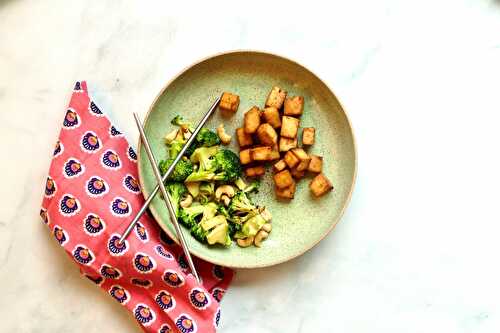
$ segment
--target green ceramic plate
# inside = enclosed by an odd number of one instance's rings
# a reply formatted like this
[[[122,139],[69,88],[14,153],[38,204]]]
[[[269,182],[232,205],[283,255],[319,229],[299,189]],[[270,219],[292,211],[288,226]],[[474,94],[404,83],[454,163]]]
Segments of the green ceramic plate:
[[[213,129],[223,121],[227,132],[233,134],[232,150],[238,151],[234,130],[242,125],[244,112],[254,105],[262,107],[271,87],[277,85],[287,90],[290,95],[300,95],[305,97],[304,113],[301,119],[301,127],[316,127],[316,144],[308,151],[324,156],[324,172],[334,185],[334,191],[318,199],[313,199],[308,187],[310,176],[298,182],[295,199],[290,202],[275,199],[272,181],[272,171],[268,170],[263,180],[260,192],[254,198],[258,204],[268,206],[273,216],[273,231],[261,247],[240,248],[234,243],[230,248],[210,247],[198,242],[184,229],[191,253],[212,263],[231,267],[250,268],[269,266],[287,261],[302,254],[315,245],[331,231],[341,217],[352,192],[356,171],[356,156],[354,139],[349,121],[341,105],[331,90],[318,77],[302,66],[288,59],[267,53],[247,51],[237,51],[210,57],[189,67],[165,87],[151,106],[145,121],[146,134],[150,140],[157,159],[166,158],[167,152],[163,136],[174,128],[169,121],[178,114],[196,123],[208,109],[215,99],[225,90],[239,95],[241,101],[237,114],[225,119],[219,112],[212,116],[207,126]],[[147,156],[139,143],[139,172],[143,193],[147,198],[156,184]],[[167,208],[157,195],[150,207],[152,212],[159,225],[175,240],[175,231],[169,220]]]

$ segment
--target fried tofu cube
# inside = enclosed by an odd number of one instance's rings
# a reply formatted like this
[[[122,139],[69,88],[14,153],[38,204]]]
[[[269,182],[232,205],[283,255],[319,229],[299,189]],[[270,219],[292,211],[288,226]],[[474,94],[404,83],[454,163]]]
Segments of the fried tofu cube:
[[[305,174],[306,170],[298,170],[297,168],[293,168],[289,170],[293,178],[298,179],[296,180],[303,178]]]
[[[281,160],[277,162],[273,165],[273,169],[275,172],[279,172],[285,169],[287,166],[286,161],[285,163],[284,159],[281,159]]]
[[[313,145],[315,141],[315,128],[311,127],[307,127],[309,128],[303,128],[302,135],[302,144],[305,145]]]
[[[259,126],[257,130],[257,136],[262,145],[271,146],[277,144],[278,140],[278,136],[275,130],[270,124],[266,123],[264,123]]]
[[[253,161],[266,161],[270,160],[272,148],[271,147],[265,146],[259,146],[261,147],[256,147],[251,149],[251,157]]]
[[[252,162],[253,160],[251,154],[251,149],[244,149],[246,150],[241,150],[239,153],[240,161],[242,165],[248,164]]]
[[[293,168],[297,166],[299,164],[300,160],[292,151],[288,151],[284,156],[284,160],[286,164],[287,164],[289,168]]]
[[[308,171],[315,173],[320,173],[322,170],[323,159],[321,156],[315,155],[311,155],[311,160],[308,167]]]
[[[265,121],[270,124],[273,128],[277,128],[281,127],[281,120],[279,112],[277,108],[275,107],[266,107],[263,112],[263,116]]]
[[[322,173],[320,173],[311,181],[309,185],[310,189],[314,196],[319,197],[325,194],[333,189],[333,186],[326,176]]]
[[[296,167],[298,171],[306,170],[307,169],[310,162],[311,158],[302,148],[295,148],[290,151],[300,160],[300,162]]]
[[[299,116],[303,114],[304,98],[301,96],[296,96],[292,97],[289,97],[285,99],[284,106],[284,115],[297,116]]]
[[[275,146],[273,146],[271,150],[271,154],[269,159],[270,161],[280,159],[280,153],[276,144]]]
[[[283,116],[282,119],[282,125],[280,134],[281,136],[293,139],[297,136],[297,134],[300,122],[299,119],[292,117],[287,116]]]
[[[285,152],[289,151],[289,150],[297,147],[298,141],[297,137],[293,138],[293,139],[282,137],[280,137],[279,144],[279,151],[281,152]]]
[[[289,199],[293,199],[296,189],[296,184],[294,180],[291,185],[287,187],[283,188],[280,188],[276,187],[275,190],[276,195],[281,198]]]
[[[265,170],[264,166],[258,165],[260,166],[249,167],[245,169],[245,175],[248,177],[260,177],[264,175],[265,174]]]
[[[265,105],[266,107],[270,107],[271,106],[277,108],[275,109],[279,109],[281,108],[286,97],[287,92],[276,86],[271,89],[271,90],[267,98]]]
[[[236,131],[237,138],[240,148],[243,147],[245,147],[253,145],[253,140],[251,135],[245,132],[244,128],[237,128]]]
[[[224,92],[222,95],[219,105],[220,110],[229,111],[235,113],[237,110],[239,106],[240,101],[239,96],[228,92]]]
[[[273,176],[276,187],[281,188],[285,188],[290,186],[294,181],[291,174],[289,170],[282,170]]]
[[[245,113],[244,118],[244,129],[247,134],[252,134],[256,132],[260,124],[260,118],[261,112],[259,108],[255,106],[253,106],[250,110]]]

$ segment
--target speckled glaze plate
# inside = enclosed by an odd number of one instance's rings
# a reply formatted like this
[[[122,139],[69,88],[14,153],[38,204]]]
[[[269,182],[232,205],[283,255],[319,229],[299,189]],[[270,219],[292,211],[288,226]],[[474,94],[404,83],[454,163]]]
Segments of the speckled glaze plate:
[[[213,102],[224,90],[240,95],[240,105],[237,113],[228,118],[219,113],[212,116],[207,125],[211,129],[224,122],[227,132],[233,135],[231,149],[238,151],[234,130],[242,125],[244,113],[254,105],[262,107],[271,87],[277,85],[288,91],[289,95],[302,95],[305,99],[304,113],[301,119],[301,127],[316,127],[316,143],[308,151],[324,156],[324,172],[334,185],[334,191],[318,199],[313,198],[308,187],[311,175],[298,182],[295,199],[289,202],[275,198],[272,179],[272,170],[268,169],[259,192],[254,198],[257,204],[268,206],[273,216],[273,231],[261,247],[240,248],[235,243],[229,248],[209,246],[199,243],[184,229],[187,240],[192,254],[213,263],[231,267],[250,268],[270,266],[287,261],[300,255],[313,247],[329,233],[340,219],[352,193],[356,171],[356,150],[351,127],[345,112],[335,95],[316,75],[297,63],[283,57],[262,52],[244,51],[235,51],[214,56],[203,60],[191,66],[166,85],[151,106],[145,121],[145,130],[158,160],[167,157],[167,150],[163,138],[166,133],[172,130],[171,119],[178,114],[197,123]],[[143,147],[139,143],[139,173],[143,194],[148,197],[156,183],[153,173]],[[167,209],[158,195],[149,207],[158,223],[172,238],[176,239],[174,229],[169,220]]]

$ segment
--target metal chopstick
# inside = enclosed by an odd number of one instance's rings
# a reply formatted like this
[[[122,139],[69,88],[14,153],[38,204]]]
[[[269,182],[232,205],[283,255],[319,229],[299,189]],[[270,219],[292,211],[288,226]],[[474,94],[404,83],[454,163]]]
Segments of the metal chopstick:
[[[178,162],[195,139],[198,133],[204,125],[210,116],[216,109],[220,101],[220,97],[218,97],[207,112],[203,117],[188,140],[187,141],[164,175],[162,179],[163,182],[168,178],[173,171],[175,167]],[[151,202],[159,190],[159,186],[157,185],[152,192],[136,215],[127,228],[121,237],[119,241],[120,244],[126,239],[140,218],[144,213]]]
[[[171,223],[173,224],[178,238],[183,250],[189,266],[193,275],[196,279],[199,284],[200,280],[191,257],[187,244],[182,231],[178,222],[174,208],[172,204],[170,195],[166,190],[155,158],[152,151],[148,140],[146,136],[141,122],[137,113],[133,113],[140,135],[143,144],[144,144],[147,155],[151,164],[152,169],[159,186],[161,192],[163,196],[163,199],[168,209],[170,216]]]

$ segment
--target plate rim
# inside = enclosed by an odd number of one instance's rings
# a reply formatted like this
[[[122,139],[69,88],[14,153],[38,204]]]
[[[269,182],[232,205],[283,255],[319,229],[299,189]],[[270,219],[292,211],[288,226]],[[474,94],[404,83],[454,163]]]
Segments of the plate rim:
[[[356,182],[358,165],[358,157],[356,139],[352,124],[344,106],[329,84],[328,84],[316,73],[304,65],[283,55],[272,52],[253,49],[234,49],[215,53],[198,59],[184,67],[165,84],[153,100],[143,120],[143,124],[146,124],[153,109],[162,95],[171,84],[191,68],[210,59],[226,55],[241,53],[253,53],[276,57],[292,63],[301,67],[310,73],[326,86],[327,89],[333,94],[346,118],[347,124],[351,132],[353,147],[354,166],[352,180],[349,192],[336,221],[319,237],[317,241],[308,246],[293,256],[288,258],[272,261],[270,263],[250,265],[232,266],[222,262],[217,261],[210,257],[191,249],[188,251],[193,255],[201,259],[216,265],[233,268],[250,269],[268,267],[274,266],[294,259],[302,255],[310,250],[320,243],[326,236],[330,234],[340,221],[344,215],[346,210],[350,203]],[[141,160],[142,142],[139,137],[137,148],[137,169],[141,191],[145,200],[149,197],[150,193],[142,185],[144,179],[141,170]],[[160,222],[162,220],[155,208],[150,205],[149,209],[156,223],[176,244],[180,245],[176,236]]]

